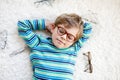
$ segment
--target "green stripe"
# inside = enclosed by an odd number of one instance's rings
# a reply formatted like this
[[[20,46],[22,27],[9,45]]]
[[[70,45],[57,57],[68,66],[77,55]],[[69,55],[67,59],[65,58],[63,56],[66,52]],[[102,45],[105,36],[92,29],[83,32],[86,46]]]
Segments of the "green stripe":
[[[38,20],[38,30],[42,30],[42,20]]]
[[[32,75],[32,80],[39,80],[33,76]]]
[[[24,30],[22,31],[28,30],[31,28],[20,26],[22,25],[19,25],[18,30]]]
[[[85,38],[90,36],[90,34],[83,33],[83,37]]]
[[[66,68],[74,70],[74,65],[66,63],[55,62],[51,61],[42,60],[38,59],[40,60],[35,60],[33,59],[32,61],[34,66],[34,64],[39,64],[51,66],[57,67]],[[66,67],[66,65],[67,65],[67,66]]]
[[[88,29],[92,28],[92,25],[90,24],[86,24],[88,25],[84,27],[84,31],[86,29]]]
[[[29,34],[24,36],[20,35],[22,38],[26,40],[27,38],[27,40],[31,39],[31,36],[32,38],[35,34],[33,32]],[[27,42],[27,44],[31,47],[33,47],[39,42],[37,38],[35,37],[37,39],[33,39],[35,40],[30,43],[31,42]]]
[[[80,46],[83,46],[83,43],[80,39],[79,42]]]
[[[68,73],[64,73],[58,72],[48,71],[40,69],[37,69],[36,67],[35,72],[35,73],[44,75],[48,76],[52,76],[59,77],[68,78],[72,79],[72,77],[73,75]]]
[[[46,52],[42,53],[44,52],[35,51],[34,50],[33,55],[36,54],[40,56],[43,56],[55,58],[62,58],[62,60],[70,60],[75,61],[76,60],[76,56],[70,56],[67,54],[54,53]]]
[[[75,48],[70,47],[72,48],[66,49],[59,49],[53,46],[49,46],[51,45],[45,43],[41,43],[40,46],[51,49],[52,50],[56,52],[62,52],[60,51],[65,52],[71,52],[72,51],[73,53],[74,49]],[[41,37],[41,39],[42,39],[42,38]]]
[[[31,32],[28,34],[23,33],[23,36],[21,33],[20,36],[25,39],[29,39],[33,36],[36,35],[32,32]]]
[[[29,20],[31,23],[34,31],[35,29],[36,31],[35,26],[37,25],[34,25],[34,20]]]
[[[35,39],[34,42],[33,40],[31,44],[28,43],[29,46],[32,47],[33,47],[39,42],[38,39]]]

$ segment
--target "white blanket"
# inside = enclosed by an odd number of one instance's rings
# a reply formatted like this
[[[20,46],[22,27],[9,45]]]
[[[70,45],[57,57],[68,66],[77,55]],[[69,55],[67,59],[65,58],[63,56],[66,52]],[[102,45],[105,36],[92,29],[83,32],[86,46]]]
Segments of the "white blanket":
[[[79,55],[77,59],[76,67],[74,76],[74,80],[120,80],[120,61],[119,63],[120,55],[120,26],[120,0],[0,0],[0,80],[31,80],[32,76],[32,71],[30,62],[29,57],[29,49],[26,48],[24,42],[18,35],[17,29],[17,25],[16,24],[18,20],[27,19],[33,19],[46,18],[52,20],[53,20],[59,15],[63,13],[76,13],[82,16],[85,22],[86,21],[90,22],[93,26],[93,31],[89,40],[85,43],[83,48],[79,51]],[[87,52],[90,51],[92,56],[93,73],[88,73],[83,71],[86,69],[85,65],[87,64],[87,60],[83,54],[83,53]]]

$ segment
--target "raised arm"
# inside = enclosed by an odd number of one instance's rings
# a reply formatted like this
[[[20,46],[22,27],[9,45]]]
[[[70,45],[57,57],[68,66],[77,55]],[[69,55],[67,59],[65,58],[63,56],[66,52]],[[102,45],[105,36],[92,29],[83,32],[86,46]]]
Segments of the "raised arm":
[[[40,39],[37,35],[37,34],[32,31],[37,30],[45,30],[45,20],[43,19],[39,20],[28,20],[18,21],[17,26],[18,24],[18,32],[21,38],[22,37],[23,38],[27,45],[31,48],[35,47],[40,43]]]
[[[75,46],[78,51],[83,45],[85,41],[86,42],[89,38],[92,30],[92,27],[90,23],[84,23],[83,30],[83,36],[76,42]]]

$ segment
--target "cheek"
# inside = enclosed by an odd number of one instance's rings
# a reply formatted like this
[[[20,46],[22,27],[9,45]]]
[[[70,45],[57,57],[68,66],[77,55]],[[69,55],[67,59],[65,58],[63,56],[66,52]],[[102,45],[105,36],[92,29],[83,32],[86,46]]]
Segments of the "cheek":
[[[52,34],[52,41],[55,42],[56,42],[56,40],[58,36],[55,32]]]
[[[75,43],[72,42],[66,42],[66,46],[69,47]]]
[[[52,38],[56,38],[58,36],[56,32],[55,31],[52,35]]]

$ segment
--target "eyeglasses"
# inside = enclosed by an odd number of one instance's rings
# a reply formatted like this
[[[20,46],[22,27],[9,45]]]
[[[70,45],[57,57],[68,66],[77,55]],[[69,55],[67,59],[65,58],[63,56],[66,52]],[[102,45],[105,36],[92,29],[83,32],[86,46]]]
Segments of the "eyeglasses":
[[[85,66],[88,68],[83,71],[91,73],[93,72],[93,67],[91,61],[91,53],[89,52],[85,53],[82,54],[85,55],[88,59],[88,64]]]
[[[75,37],[71,34],[67,33],[67,31],[63,28],[59,26],[56,27],[58,28],[57,33],[61,36],[65,34],[67,34],[67,41],[71,42],[75,40]]]
[[[7,44],[7,31],[5,30],[1,32],[0,33],[0,49],[5,49],[5,48]]]

